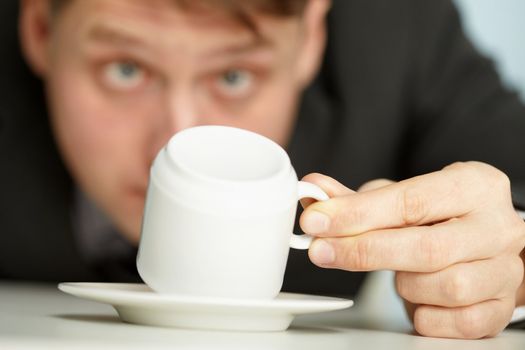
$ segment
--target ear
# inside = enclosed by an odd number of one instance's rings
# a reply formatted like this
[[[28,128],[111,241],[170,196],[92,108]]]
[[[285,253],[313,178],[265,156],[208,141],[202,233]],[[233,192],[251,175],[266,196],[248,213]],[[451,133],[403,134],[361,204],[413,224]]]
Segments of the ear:
[[[326,43],[326,17],[331,5],[331,0],[308,0],[303,15],[303,40],[298,57],[297,74],[299,83],[303,88],[308,85],[318,72],[323,56]]]
[[[50,38],[51,15],[49,0],[20,0],[19,25],[19,35],[23,55],[31,68],[39,76],[44,77],[48,70],[48,50]]]

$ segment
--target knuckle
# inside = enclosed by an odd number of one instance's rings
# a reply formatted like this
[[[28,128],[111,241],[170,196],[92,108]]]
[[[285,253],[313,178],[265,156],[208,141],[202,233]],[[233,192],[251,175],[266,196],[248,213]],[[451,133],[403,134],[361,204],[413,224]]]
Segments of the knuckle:
[[[345,265],[352,270],[359,271],[365,271],[371,269],[370,263],[371,241],[366,239],[359,239],[354,242],[356,244],[346,245],[345,259]]]
[[[445,167],[444,170],[456,172],[460,178],[477,188],[481,188],[487,190],[492,190],[491,185],[496,185],[500,187],[510,185],[510,181],[506,175],[496,168],[488,164],[476,161],[469,161],[467,162],[455,162]]]
[[[415,331],[419,334],[423,336],[432,336],[433,334],[434,326],[430,320],[429,314],[430,310],[424,306],[420,306],[415,309],[413,319],[413,323]]]
[[[488,168],[493,168],[489,165],[478,161],[457,161],[445,167],[444,169],[452,170],[465,173],[467,175],[474,176],[474,175],[483,173],[483,169]]]
[[[395,288],[399,296],[403,299],[411,303],[416,304],[424,303],[424,302],[428,297],[429,286],[428,281],[428,277],[425,273],[411,272],[401,271],[397,271],[395,275]]]
[[[525,247],[525,223],[521,217],[517,213],[513,212],[509,215],[504,215],[498,216],[494,215],[495,227],[499,228],[500,232],[505,233],[501,235],[501,250],[512,253],[518,253],[522,251]]]
[[[518,256],[512,258],[512,260],[509,265],[509,279],[513,282],[512,285],[512,293],[514,294],[523,282],[524,280],[524,274],[525,268],[524,263],[522,258]]]
[[[445,170],[461,170],[466,168],[466,162],[457,161],[448,165],[443,168]]]
[[[365,212],[358,207],[354,206],[353,203],[348,203],[351,199],[348,197],[344,197],[340,199],[334,199],[338,202],[342,202],[335,208],[335,214],[332,218],[332,229],[336,232],[344,232],[350,234],[360,233],[363,226],[366,221]]]
[[[469,296],[471,293],[470,287],[466,279],[462,277],[462,275],[458,273],[454,273],[445,280],[444,279],[442,290],[445,298],[452,304],[457,306],[466,305],[468,302]]]
[[[448,260],[448,256],[449,250],[443,249],[443,248],[439,240],[434,238],[433,234],[426,234],[419,237],[418,247],[421,261],[427,271],[431,272],[438,271],[446,267],[446,263]]]
[[[514,213],[514,216],[512,232],[515,232],[515,242],[512,242],[519,248],[519,252],[525,248],[525,223],[521,217],[516,213]]]
[[[467,162],[461,162],[452,164],[452,168],[463,173],[465,179],[478,185],[480,189],[494,193],[494,191],[503,191],[503,193],[510,195],[510,179],[505,173],[493,166],[485,163],[474,161]]]
[[[445,170],[454,172],[458,174],[459,178],[463,179],[467,179],[468,181],[477,182],[479,179],[481,174],[480,167],[478,162],[455,162],[442,169]]]
[[[522,244],[525,245],[525,220],[515,211],[514,210],[514,215],[515,221],[514,219],[515,225],[515,229],[519,238],[520,239]]]
[[[455,324],[456,330],[463,338],[468,339],[476,339],[481,338],[487,335],[485,328],[487,323],[483,315],[479,309],[474,307],[470,307],[459,310],[455,315]]]
[[[510,179],[507,174],[504,173],[498,170],[497,180],[496,181],[500,188],[505,191],[504,194],[509,195],[509,199],[510,199],[511,187],[511,183]]]
[[[492,166],[483,163],[485,178],[488,183],[489,188],[495,188],[506,191],[510,192],[510,185],[511,183],[509,177],[504,173],[498,169]]]
[[[411,289],[408,282],[406,273],[404,272],[396,272],[395,277],[395,286],[396,290],[400,297],[401,297],[406,300],[409,300],[411,296],[410,291]]]
[[[414,226],[424,221],[425,218],[428,214],[428,206],[427,202],[422,194],[418,190],[408,187],[402,193],[400,201],[400,211],[403,224],[407,226]]]

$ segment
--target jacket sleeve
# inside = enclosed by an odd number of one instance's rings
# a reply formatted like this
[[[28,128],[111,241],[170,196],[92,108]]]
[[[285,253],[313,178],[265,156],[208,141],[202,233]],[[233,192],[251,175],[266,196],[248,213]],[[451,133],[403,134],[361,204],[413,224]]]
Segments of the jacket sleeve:
[[[423,173],[436,170],[456,160],[462,161],[475,160],[486,162],[500,169],[510,177],[516,204],[521,207],[525,208],[525,108],[515,93],[504,88],[492,62],[479,53],[464,35],[456,8],[450,0],[415,0],[412,28],[413,58],[411,76],[411,97],[412,101],[405,153],[407,176]]]

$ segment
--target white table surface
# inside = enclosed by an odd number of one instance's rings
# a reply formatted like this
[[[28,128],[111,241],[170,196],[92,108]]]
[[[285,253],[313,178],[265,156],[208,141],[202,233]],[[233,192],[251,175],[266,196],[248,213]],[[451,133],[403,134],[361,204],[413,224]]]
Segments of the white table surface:
[[[65,349],[179,349],[317,349],[326,350],[349,349],[459,349],[463,350],[476,349],[525,349],[525,331],[506,330],[496,338],[473,341],[429,338],[413,335],[410,326],[404,319],[370,320],[365,321],[359,307],[337,312],[297,317],[290,329],[284,332],[268,333],[254,333],[207,331],[161,328],[122,323],[111,306],[76,298],[58,291],[54,285],[0,282],[0,349],[30,349],[34,348]]]

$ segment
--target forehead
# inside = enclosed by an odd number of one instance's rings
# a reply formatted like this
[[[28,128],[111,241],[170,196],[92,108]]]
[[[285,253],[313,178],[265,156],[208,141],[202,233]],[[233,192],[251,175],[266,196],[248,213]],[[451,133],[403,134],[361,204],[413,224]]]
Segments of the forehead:
[[[196,49],[204,44],[218,48],[231,45],[236,46],[285,46],[297,34],[299,21],[295,18],[278,18],[254,14],[252,18],[256,31],[225,12],[193,9],[182,9],[172,0],[76,0],[67,8],[68,20],[81,41],[102,41],[115,44],[140,44],[146,42],[160,47],[179,45],[184,42],[192,43],[191,48]],[[188,48],[180,47],[181,51]]]

